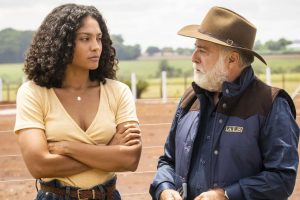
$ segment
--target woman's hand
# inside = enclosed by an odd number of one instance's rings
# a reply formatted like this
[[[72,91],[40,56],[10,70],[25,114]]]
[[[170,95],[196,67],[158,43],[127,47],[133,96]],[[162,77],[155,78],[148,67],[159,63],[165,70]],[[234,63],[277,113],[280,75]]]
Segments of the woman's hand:
[[[141,131],[138,124],[134,123],[129,123],[119,127],[119,128],[117,132],[108,144],[109,145],[120,145],[131,146],[137,144],[141,142]]]
[[[68,146],[70,142],[68,141],[61,141],[59,142],[48,142],[48,148],[50,153],[53,154],[65,155],[66,157],[68,154]]]

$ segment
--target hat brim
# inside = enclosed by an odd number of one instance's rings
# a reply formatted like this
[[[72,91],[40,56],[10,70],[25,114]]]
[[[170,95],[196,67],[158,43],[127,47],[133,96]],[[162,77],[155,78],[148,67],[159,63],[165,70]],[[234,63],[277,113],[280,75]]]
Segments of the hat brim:
[[[178,31],[178,34],[183,36],[192,38],[199,39],[207,41],[221,45],[229,47],[238,49],[243,50],[247,52],[252,54],[260,60],[266,65],[267,65],[267,63],[264,59],[264,58],[254,51],[250,50],[250,49],[234,46],[230,45],[223,41],[206,34],[199,32],[200,26],[201,25],[187,25]]]

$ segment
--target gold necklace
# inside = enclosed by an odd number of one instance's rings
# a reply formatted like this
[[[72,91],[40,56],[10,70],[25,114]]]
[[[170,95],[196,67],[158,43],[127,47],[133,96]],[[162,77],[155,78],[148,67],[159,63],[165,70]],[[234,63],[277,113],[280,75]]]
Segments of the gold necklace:
[[[77,101],[81,101],[83,99],[79,96],[77,96],[76,99]]]

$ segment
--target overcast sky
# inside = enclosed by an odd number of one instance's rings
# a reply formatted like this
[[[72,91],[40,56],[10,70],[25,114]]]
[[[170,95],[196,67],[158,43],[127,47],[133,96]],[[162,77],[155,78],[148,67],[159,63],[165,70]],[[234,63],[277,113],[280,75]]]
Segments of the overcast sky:
[[[163,47],[170,46],[175,48],[180,47],[193,47],[193,39],[181,37],[176,34],[179,29],[184,26],[190,24],[199,24],[204,16],[211,7],[216,5],[225,7],[233,10],[244,16],[254,24],[258,28],[256,39],[264,42],[270,39],[276,40],[282,37],[291,40],[300,39],[300,0],[288,0],[284,1],[280,0],[74,0],[72,1],[62,0],[0,0],[0,30],[10,27],[19,30],[36,30],[39,26],[46,15],[55,7],[62,4],[71,2],[80,4],[93,5],[97,7],[107,21],[107,25],[111,34],[122,34],[125,44],[129,45],[140,44],[144,51],[147,46],[154,46]]]

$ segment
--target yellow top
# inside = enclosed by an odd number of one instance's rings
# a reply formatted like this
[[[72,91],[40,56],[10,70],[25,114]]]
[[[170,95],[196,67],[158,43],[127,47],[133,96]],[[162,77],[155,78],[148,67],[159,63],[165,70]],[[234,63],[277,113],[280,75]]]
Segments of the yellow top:
[[[17,107],[16,122],[14,130],[17,134],[18,130],[29,128],[39,128],[44,130],[48,141],[61,141],[65,140],[72,141],[78,141],[90,144],[107,144],[116,132],[116,126],[121,123],[128,121],[134,121],[138,122],[135,105],[130,89],[123,83],[110,79],[106,79],[106,84],[100,84],[100,101],[97,113],[93,121],[86,131],[83,131],[66,111],[56,95],[53,88],[49,89],[37,85],[32,81],[25,82],[18,90],[17,99]],[[58,177],[56,178],[64,184],[84,188],[89,188],[95,185],[103,183],[114,176],[115,172],[105,172],[98,169],[92,169],[81,173],[67,177]],[[55,178],[44,178],[43,181],[49,181]]]

